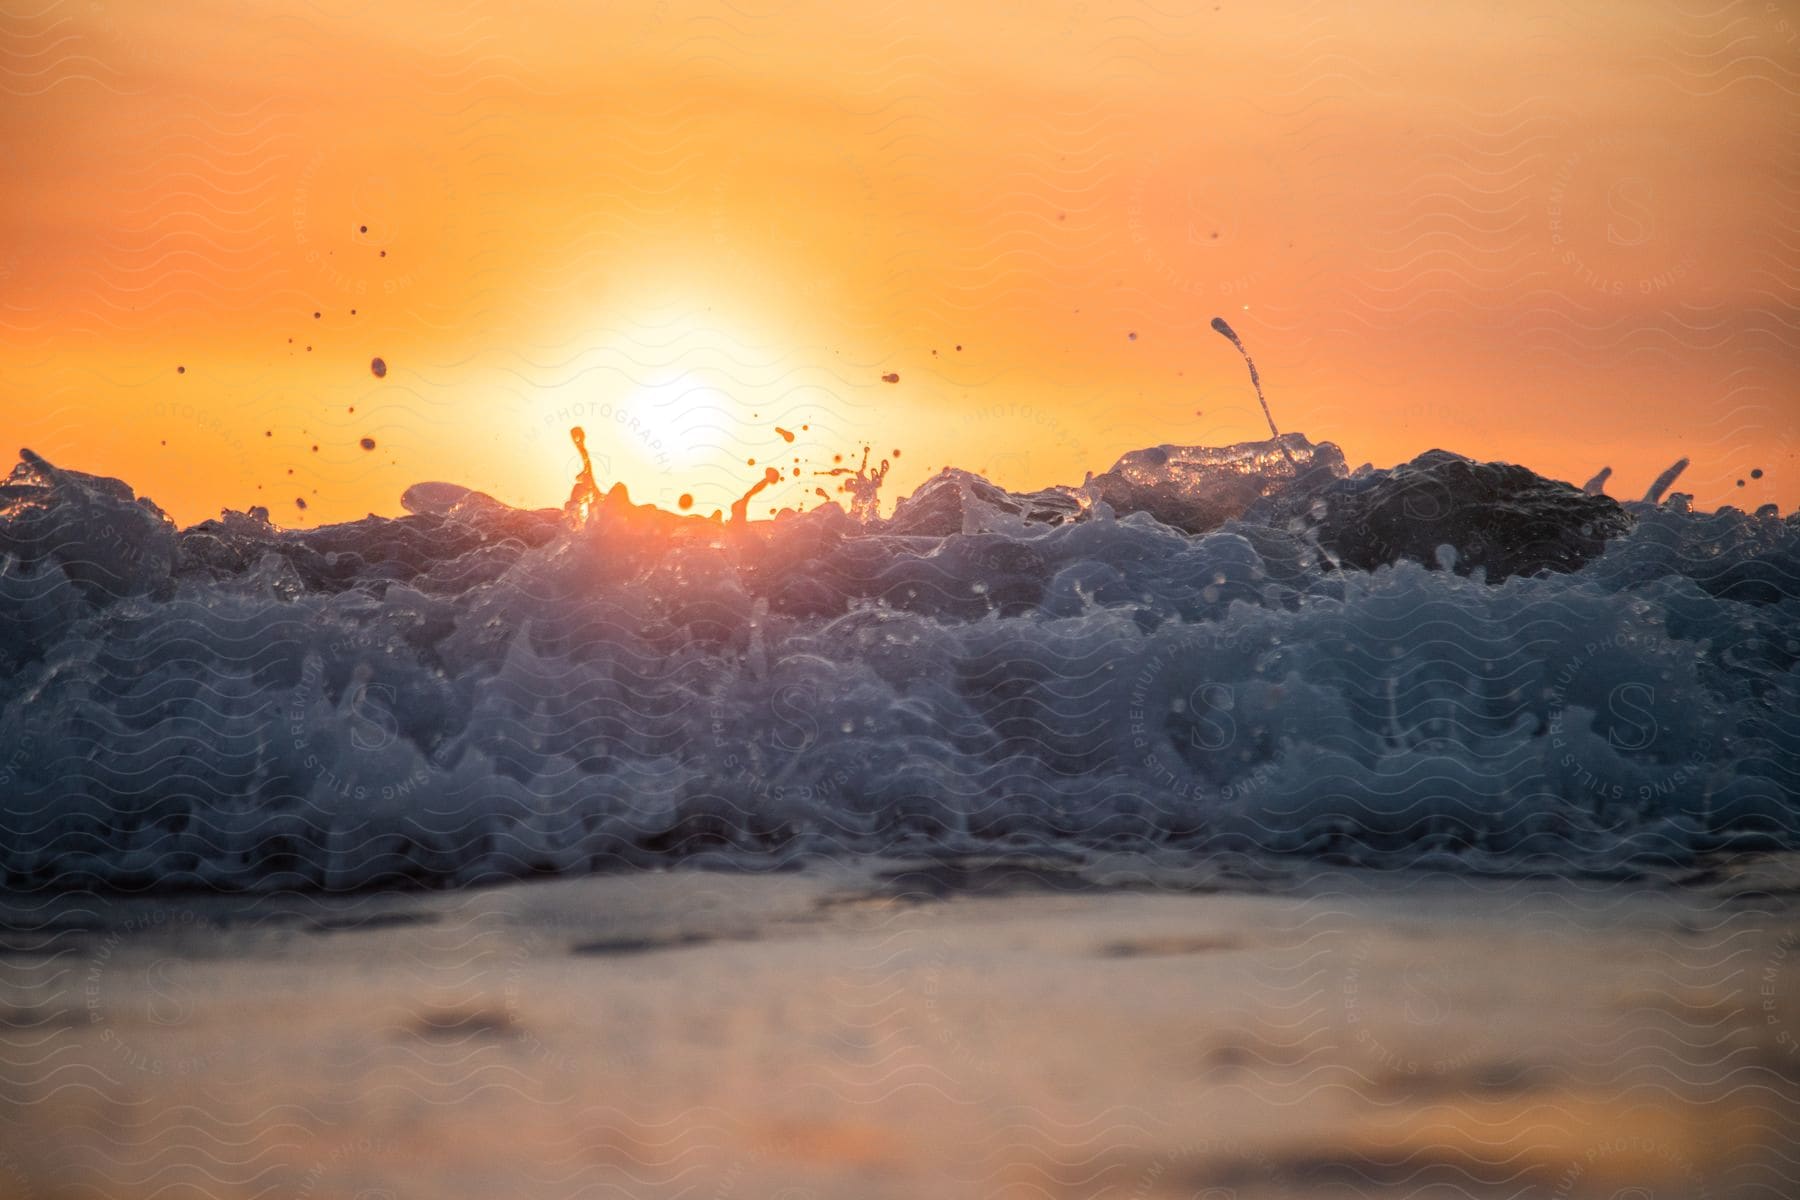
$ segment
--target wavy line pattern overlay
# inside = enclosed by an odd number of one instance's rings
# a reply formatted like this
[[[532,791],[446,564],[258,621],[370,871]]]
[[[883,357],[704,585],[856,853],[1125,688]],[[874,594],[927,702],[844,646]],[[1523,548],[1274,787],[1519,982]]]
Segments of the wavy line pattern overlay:
[[[1,3],[0,382],[21,462],[0,485],[0,1198],[442,1197],[1659,1200],[1800,1195],[1800,353],[1800,10],[1767,0],[1458,4],[1058,0],[846,7],[805,0],[271,5],[252,13],[98,0]],[[1267,405],[1215,329],[1256,350]]]

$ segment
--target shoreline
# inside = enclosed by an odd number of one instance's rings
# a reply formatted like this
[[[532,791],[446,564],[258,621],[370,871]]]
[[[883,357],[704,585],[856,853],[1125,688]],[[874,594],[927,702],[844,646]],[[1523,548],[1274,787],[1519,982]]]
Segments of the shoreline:
[[[1726,864],[1708,885],[1382,873],[1314,866],[1251,876],[1120,863],[843,859],[765,875],[682,869],[443,891],[304,897],[6,897],[0,961],[0,1128],[13,1195],[61,1195],[64,1187],[132,1197],[192,1184],[212,1196],[464,1195],[1189,1197],[1215,1186],[1248,1198],[1390,1191],[1609,1198],[1627,1186],[1666,1196],[1776,1195],[1800,1128],[1800,858],[1777,856]]]

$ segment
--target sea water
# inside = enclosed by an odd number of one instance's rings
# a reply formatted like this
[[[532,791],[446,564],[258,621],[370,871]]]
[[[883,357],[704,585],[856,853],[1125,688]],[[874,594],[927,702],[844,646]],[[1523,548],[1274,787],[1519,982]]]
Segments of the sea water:
[[[1426,491],[1327,544],[1319,522],[1389,476],[1346,470],[1334,447],[1293,434],[1240,447],[1147,449],[1084,485],[1024,495],[948,470],[878,517],[867,469],[852,479],[857,518],[834,504],[765,521],[674,516],[580,484],[568,510],[521,511],[448,483],[411,488],[407,515],[302,531],[277,528],[260,508],[181,530],[122,482],[64,470],[28,453],[0,490],[0,873],[8,886],[347,888],[651,864],[703,852],[753,863],[818,852],[1139,846],[1192,855],[1234,852],[1478,870],[1628,871],[1728,848],[1800,845],[1800,521],[1774,512],[1691,512],[1684,497],[1609,506],[1604,528],[1587,511],[1537,569],[1470,567],[1513,500],[1502,485],[1429,553],[1398,549]]]

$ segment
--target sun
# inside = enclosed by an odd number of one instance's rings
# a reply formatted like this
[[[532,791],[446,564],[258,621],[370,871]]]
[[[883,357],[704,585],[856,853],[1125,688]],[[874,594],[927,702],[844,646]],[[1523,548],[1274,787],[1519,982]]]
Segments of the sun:
[[[715,384],[698,371],[683,371],[634,385],[618,408],[613,436],[632,443],[638,454],[660,468],[691,468],[708,460],[717,438],[708,435],[709,429],[723,430],[729,417],[729,397]]]
[[[645,308],[626,321],[591,318],[588,328],[571,331],[568,341],[592,347],[581,354],[581,369],[560,386],[588,391],[578,406],[571,401],[568,423],[582,423],[602,490],[622,482],[635,501],[668,507],[687,497],[697,511],[726,510],[775,468],[783,483],[761,497],[769,507],[806,506],[816,502],[817,472],[828,469],[853,447],[859,404],[844,397],[844,371],[816,346],[777,344],[755,335],[760,331],[708,307],[691,304]]]

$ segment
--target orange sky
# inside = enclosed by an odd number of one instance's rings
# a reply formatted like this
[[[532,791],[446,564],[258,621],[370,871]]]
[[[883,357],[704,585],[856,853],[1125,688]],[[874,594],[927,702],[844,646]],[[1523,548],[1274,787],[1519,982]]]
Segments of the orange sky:
[[[1579,481],[1610,463],[1614,495],[1636,495],[1677,456],[1695,460],[1682,485],[1704,503],[1800,505],[1800,5],[1747,0],[1708,12],[1656,0],[1340,4],[1073,0],[851,5],[800,0],[652,0],[634,5],[144,2],[7,4],[0,58],[6,172],[0,174],[0,370],[8,435],[62,465],[121,476],[184,523],[262,502],[289,525],[393,512],[407,483],[449,478],[528,506],[561,503],[577,468],[567,426],[587,425],[603,484],[623,478],[638,500],[724,508],[770,464],[813,470],[869,444],[904,451],[891,478],[901,493],[947,462],[1022,488],[1071,481],[1142,444],[1240,441],[1265,433],[1238,356],[1206,324],[1227,315],[1256,355],[1279,423],[1383,466],[1437,445]],[[766,493],[775,504],[810,498],[811,474]]]

